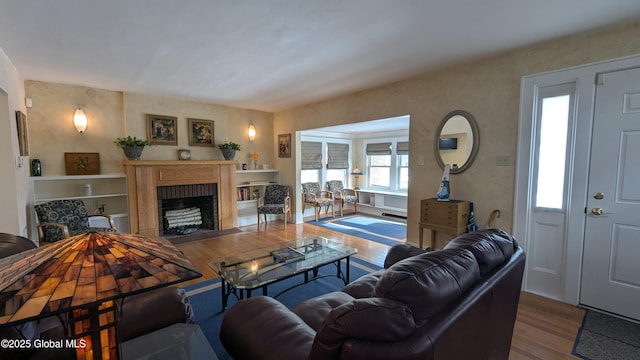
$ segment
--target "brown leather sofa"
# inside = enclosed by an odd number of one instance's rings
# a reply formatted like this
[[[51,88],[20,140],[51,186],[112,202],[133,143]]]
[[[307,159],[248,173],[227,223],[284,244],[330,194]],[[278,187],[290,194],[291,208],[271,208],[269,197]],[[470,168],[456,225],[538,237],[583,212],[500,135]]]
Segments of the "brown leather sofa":
[[[118,325],[118,335],[121,341],[125,341],[177,323],[195,323],[195,319],[189,302],[184,290],[176,287],[165,287],[125,298],[122,303],[120,319]],[[44,339],[61,339],[67,337],[64,327],[65,315],[61,314],[36,321],[29,322],[15,326],[0,326],[0,339],[28,339],[32,341],[37,338]],[[75,352],[68,349],[47,349],[39,351],[33,350],[17,350],[11,351],[0,347],[0,359],[76,359]],[[23,237],[5,233],[0,233],[0,259],[9,256],[38,247],[30,240]]]
[[[426,253],[407,244],[392,247],[384,263],[389,267],[360,278],[347,286],[340,292],[334,292],[308,300],[289,309],[273,298],[260,296],[240,301],[229,309],[222,322],[220,338],[230,355],[236,359],[453,359],[508,359],[524,269],[525,255],[513,237],[504,231],[490,229],[462,235],[451,241],[443,250]]]

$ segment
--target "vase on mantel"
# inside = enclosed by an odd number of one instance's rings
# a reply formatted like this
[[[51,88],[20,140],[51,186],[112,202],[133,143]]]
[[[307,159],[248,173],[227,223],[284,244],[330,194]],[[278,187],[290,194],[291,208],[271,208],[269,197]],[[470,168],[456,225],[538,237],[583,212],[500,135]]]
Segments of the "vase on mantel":
[[[123,151],[128,160],[139,160],[141,156],[144,146],[122,146]]]

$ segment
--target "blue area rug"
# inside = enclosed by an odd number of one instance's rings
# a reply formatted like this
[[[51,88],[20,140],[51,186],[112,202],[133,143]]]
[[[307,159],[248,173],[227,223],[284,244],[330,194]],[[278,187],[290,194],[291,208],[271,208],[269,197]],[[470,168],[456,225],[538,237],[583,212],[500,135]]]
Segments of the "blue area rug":
[[[331,230],[377,242],[386,245],[392,246],[401,242],[405,242],[407,234],[406,225],[406,220],[400,219],[380,217],[364,215],[353,215],[349,216],[322,219],[317,222],[313,221],[308,223],[324,227]]]
[[[200,283],[184,287],[193,309],[196,321],[209,341],[220,360],[232,359],[221,344],[219,337],[219,331],[224,314],[221,310],[221,299],[220,278],[207,280]],[[307,299],[334,291],[339,291],[344,287],[344,283],[335,276],[337,268],[332,263],[320,268],[319,275],[332,275],[324,277],[294,288],[280,295],[276,298],[285,305],[291,307]],[[380,267],[356,258],[352,257],[350,263],[350,280],[352,281],[370,272],[380,269]],[[296,276],[268,286],[268,294],[272,296],[292,286],[303,283],[303,275]],[[229,307],[236,303],[237,299],[233,295],[229,297]],[[254,291],[255,296],[262,293],[260,288]],[[342,260],[341,265],[344,272],[345,264]]]

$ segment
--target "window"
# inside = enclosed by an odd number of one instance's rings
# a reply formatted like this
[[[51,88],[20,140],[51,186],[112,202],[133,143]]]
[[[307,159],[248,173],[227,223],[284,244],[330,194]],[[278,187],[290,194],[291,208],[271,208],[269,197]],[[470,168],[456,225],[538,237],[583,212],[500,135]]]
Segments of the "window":
[[[369,157],[369,166],[368,177],[369,181],[368,183],[369,187],[383,187],[387,188],[390,187],[391,161],[391,155],[373,155]]]
[[[349,160],[350,146],[351,142],[338,142],[341,140],[334,140],[328,141],[324,139],[311,140],[314,138],[309,137],[302,140],[301,145],[301,183],[312,182],[318,182],[324,188],[326,182],[330,180],[341,180],[346,187],[348,187],[348,172],[350,164]]]
[[[349,144],[343,143],[327,143],[327,169],[325,178],[325,182],[332,180],[341,180],[346,187],[347,184],[346,180],[347,170],[349,167]]]
[[[400,191],[408,189],[409,172],[408,171],[408,141],[392,141],[390,142],[371,142],[367,143],[365,149],[367,164],[367,187],[374,189],[376,188],[384,190],[395,191]]]
[[[322,142],[315,142],[303,141],[301,144],[301,183],[314,182],[320,182],[320,173],[322,169]]]
[[[536,183],[536,208],[563,209],[565,201],[565,184],[569,123],[571,110],[573,87],[564,86],[541,88],[539,92],[538,109],[539,122],[537,141],[537,149],[535,162],[537,166]]]
[[[338,169],[340,170],[332,169],[328,169],[326,173],[326,181],[334,180],[338,180],[342,181],[346,188],[347,185],[346,178],[346,170],[344,169]]]
[[[316,182],[320,183],[320,171],[318,170],[302,170],[301,173],[301,183]]]
[[[398,188],[401,190],[408,190],[409,174],[409,142],[398,142],[396,147],[397,161],[399,174],[398,175],[399,182],[398,183]]]

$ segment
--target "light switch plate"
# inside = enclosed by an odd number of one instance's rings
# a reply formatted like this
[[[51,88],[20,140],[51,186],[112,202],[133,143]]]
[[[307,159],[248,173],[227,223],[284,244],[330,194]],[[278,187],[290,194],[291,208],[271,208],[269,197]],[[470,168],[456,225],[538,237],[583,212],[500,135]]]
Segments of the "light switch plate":
[[[510,156],[508,155],[499,155],[497,156],[496,157],[496,165],[499,166],[510,166]]]

